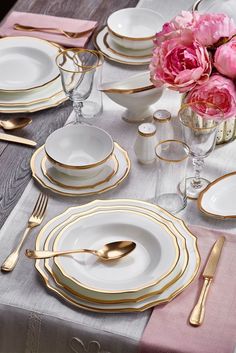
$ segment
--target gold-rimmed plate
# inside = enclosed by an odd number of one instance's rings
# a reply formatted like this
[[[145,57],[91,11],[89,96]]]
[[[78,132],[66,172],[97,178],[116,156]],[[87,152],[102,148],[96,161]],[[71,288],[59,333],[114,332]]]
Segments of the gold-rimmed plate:
[[[56,279],[52,271],[52,260],[46,260],[44,265],[44,260],[36,260],[36,267],[37,269],[43,277],[48,288],[49,288],[71,303],[81,308],[92,311],[111,312],[122,312],[143,311],[156,305],[170,301],[192,282],[198,270],[200,261],[198,250],[197,251],[196,239],[188,230],[183,221],[171,215],[165,211],[154,205],[146,203],[142,201],[134,200],[108,200],[104,201],[98,200],[85,205],[71,208],[48,223],[41,231],[37,238],[36,247],[39,250],[44,250],[44,243],[47,248],[51,249],[55,237],[52,237],[51,241],[48,241],[49,235],[54,231],[56,227],[60,227],[60,223],[67,219],[71,214],[75,212],[88,210],[96,206],[100,206],[109,207],[113,206],[126,207],[131,207],[147,214],[157,219],[168,221],[173,223],[173,227],[181,233],[185,237],[189,256],[189,262],[184,272],[180,277],[180,278],[161,294],[155,296],[155,292],[151,297],[145,299],[140,302],[116,304],[101,304],[95,303],[90,300],[84,300],[66,290],[62,284],[56,282]]]
[[[68,98],[65,94],[65,93],[61,91],[48,99],[31,104],[27,105],[16,105],[10,106],[12,105],[6,106],[1,106],[0,104],[0,112],[3,113],[11,114],[16,113],[30,113],[39,111],[51,108],[59,105],[67,100],[68,100]]]
[[[54,184],[61,186],[67,189],[78,189],[93,188],[104,183],[109,181],[117,172],[119,167],[119,163],[117,159],[116,155],[113,154],[111,158],[104,164],[104,168],[96,175],[89,178],[81,178],[70,176],[60,172],[54,168],[53,164],[47,159],[46,154],[43,158],[41,162],[41,168],[44,175],[48,180]]]
[[[233,173],[226,174],[218,178],[209,184],[200,194],[198,198],[198,207],[204,214],[220,219],[230,219],[236,218],[236,205],[234,197],[231,196],[234,195],[236,188],[236,172],[231,172]]]
[[[112,189],[119,185],[127,176],[130,170],[130,161],[127,152],[116,143],[115,142],[114,155],[118,162],[118,169],[116,173],[112,176],[110,180],[98,185],[94,187],[82,188],[79,189],[67,188],[52,182],[45,176],[41,168],[41,162],[45,155],[44,146],[41,146],[33,155],[30,162],[33,178],[39,182],[42,186],[56,193],[66,196],[85,196],[103,193]]]
[[[143,52],[137,53],[123,48],[123,52],[121,47],[117,47],[115,43],[111,44],[111,42],[108,36],[105,36],[108,34],[108,30],[106,26],[105,27],[96,33],[93,38],[94,39],[94,43],[97,49],[101,51],[106,58],[112,61],[125,64],[137,66],[135,65],[148,65],[150,62],[151,58],[151,54],[149,54],[150,53],[145,51]],[[148,57],[146,57],[146,56],[148,53]],[[134,55],[137,54],[137,56]]]
[[[57,266],[56,262],[52,263],[52,268],[54,275],[58,281],[60,283],[65,286],[68,290],[82,298],[85,299],[100,303],[113,303],[134,302],[138,302],[155,294],[160,294],[178,279],[183,273],[188,263],[188,253],[186,247],[186,239],[175,229],[170,221],[164,220],[157,220],[152,218],[156,226],[165,227],[175,236],[180,250],[180,253],[176,264],[172,271],[161,279],[155,278],[156,284],[150,287],[143,288],[137,291],[128,292],[124,291],[113,294],[100,291],[94,291],[84,287],[77,281],[74,276],[70,276],[67,271],[60,266]],[[142,217],[150,219],[149,214],[147,214],[145,210],[130,206],[118,206],[98,207],[87,212],[80,212],[68,218],[65,222],[60,224],[58,228],[53,230],[49,236],[46,243],[53,237],[56,243],[58,238],[66,225],[70,224],[75,221],[87,216],[96,214],[98,212],[100,213],[105,212],[109,213],[112,209],[114,213],[125,212],[129,215],[133,216],[133,215],[137,216],[137,214]],[[142,239],[145,239],[144,233],[142,237]]]
[[[39,103],[46,102],[64,92],[63,91],[60,77],[44,87],[37,89],[28,91],[20,92],[11,92],[9,95],[9,92],[0,92],[0,109],[3,107],[11,107],[9,108],[16,107],[23,107],[23,110],[27,106],[32,106]]]
[[[0,77],[1,75],[0,91],[17,92],[35,89],[46,85],[59,77],[59,71],[55,63],[55,59],[59,51],[58,47],[45,40],[26,36],[6,37],[0,39]]]
[[[107,49],[109,49],[109,51],[120,56],[127,58],[131,58],[138,59],[136,58],[143,59],[150,59],[152,55],[152,47],[151,49],[139,50],[132,50],[121,47],[115,43],[112,39],[109,34],[109,32],[108,32],[104,35],[103,40],[103,42]]]
[[[94,211],[89,214],[77,218],[72,222],[63,226],[61,230],[55,239],[53,249],[57,251],[68,249],[84,248],[97,249],[101,248],[103,244],[121,240],[127,240],[135,242],[136,248],[126,257],[120,261],[113,263],[106,263],[98,260],[95,256],[91,256],[87,254],[74,254],[71,256],[62,256],[54,258],[55,265],[61,272],[66,273],[75,280],[75,284],[80,287],[101,294],[133,293],[157,284],[171,273],[176,266],[179,260],[180,252],[179,246],[175,236],[166,225],[143,214],[125,209],[125,210],[110,209],[108,210]]]

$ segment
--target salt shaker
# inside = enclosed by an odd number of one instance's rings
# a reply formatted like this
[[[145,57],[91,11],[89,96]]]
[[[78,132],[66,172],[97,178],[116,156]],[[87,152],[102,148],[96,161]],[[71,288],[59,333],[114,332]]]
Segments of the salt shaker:
[[[144,123],[138,126],[138,135],[135,142],[134,147],[134,149],[136,156],[140,163],[146,164],[150,164],[154,162],[156,158],[155,152],[155,148],[157,144],[156,129],[155,125],[151,123]]]
[[[155,125],[157,129],[158,135],[160,141],[173,139],[174,138],[174,134],[173,127],[171,121],[171,115],[169,111],[163,109],[159,109],[153,113],[153,120]]]

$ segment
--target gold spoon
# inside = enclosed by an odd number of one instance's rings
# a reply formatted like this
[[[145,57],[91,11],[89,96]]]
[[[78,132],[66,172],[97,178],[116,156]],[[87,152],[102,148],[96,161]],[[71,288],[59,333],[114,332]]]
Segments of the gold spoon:
[[[135,249],[136,245],[137,244],[131,241],[118,241],[116,242],[112,242],[104,245],[101,249],[97,250],[87,249],[82,249],[62,251],[36,251],[28,249],[26,249],[25,254],[28,258],[35,259],[44,259],[52,257],[70,254],[77,253],[89,253],[97,256],[101,259],[106,261],[109,260],[113,260],[121,258],[127,255],[132,251]]]
[[[14,118],[6,120],[0,120],[0,127],[4,129],[5,130],[12,130],[22,128],[30,124],[33,121],[29,118],[25,117],[26,118]]]

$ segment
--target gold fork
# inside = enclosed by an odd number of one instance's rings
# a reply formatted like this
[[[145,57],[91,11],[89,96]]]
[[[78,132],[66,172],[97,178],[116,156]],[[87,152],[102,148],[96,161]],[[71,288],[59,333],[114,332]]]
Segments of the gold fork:
[[[37,27],[22,25],[17,23],[15,24],[14,25],[14,29],[17,30],[29,31],[31,32],[35,31],[42,32],[59,34],[64,35],[68,38],[72,38],[73,39],[81,37],[90,32],[95,28],[91,28],[80,32],[73,32],[65,31],[61,29],[57,28],[43,27]]]
[[[44,217],[48,201],[48,197],[40,192],[40,194],[37,200],[32,213],[28,221],[28,224],[26,229],[19,243],[16,248],[6,259],[3,263],[0,270],[8,272],[12,271],[15,267],[17,263],[19,256],[20,251],[27,236],[30,230],[35,227],[41,224],[42,221]]]

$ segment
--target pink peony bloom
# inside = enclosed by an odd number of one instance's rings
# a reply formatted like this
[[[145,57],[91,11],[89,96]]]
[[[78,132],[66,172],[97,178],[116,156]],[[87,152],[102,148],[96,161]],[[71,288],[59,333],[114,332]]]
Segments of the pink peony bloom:
[[[154,41],[154,44],[159,45],[164,41],[171,38],[176,37],[181,30],[189,29],[191,30],[194,26],[196,22],[199,17],[199,13],[195,12],[182,11],[181,14],[172,19],[171,21],[164,24],[161,32],[156,33],[156,37]]]
[[[194,35],[197,41],[198,41],[204,46],[211,46],[217,42],[222,38],[227,37],[232,37],[236,32],[236,27],[233,19],[224,14],[219,14],[214,13],[210,14],[201,14],[196,22],[193,27]]]
[[[225,44],[217,48],[214,58],[214,65],[219,72],[224,75],[230,78],[235,79],[236,77],[236,38],[233,38],[233,39]]]
[[[213,118],[223,120],[236,115],[236,90],[233,82],[229,79],[218,74],[213,74],[206,83],[197,86],[187,94],[185,102],[187,103],[202,102],[207,102],[212,104],[218,107],[219,109],[215,109],[213,108],[207,111],[208,116],[212,116]],[[198,113],[204,116],[204,113],[206,113],[206,109],[204,112],[204,104],[197,105]],[[222,111],[224,116],[219,116],[219,110]]]
[[[192,33],[190,30],[180,31],[176,37],[165,41],[154,49],[153,55],[150,66],[151,76],[152,82],[157,86],[166,83],[168,84],[169,88],[183,92],[189,91],[191,89],[197,84],[201,84],[208,80],[211,72],[211,61],[207,50],[197,42],[193,40]]]

